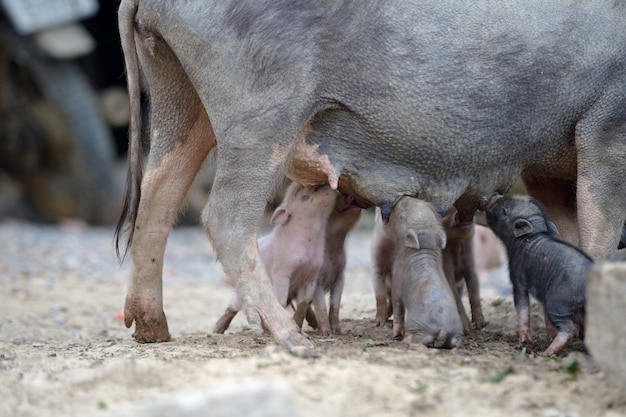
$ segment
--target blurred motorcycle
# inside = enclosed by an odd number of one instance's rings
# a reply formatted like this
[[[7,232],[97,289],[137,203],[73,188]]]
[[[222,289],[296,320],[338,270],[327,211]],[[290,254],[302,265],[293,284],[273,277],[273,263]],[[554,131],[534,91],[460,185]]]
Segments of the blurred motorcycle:
[[[115,156],[113,140],[110,129],[103,117],[98,98],[78,60],[93,50],[95,42],[79,21],[94,15],[99,7],[97,0],[0,0],[0,146],[0,180],[5,186],[0,188],[0,215],[15,204],[15,196],[26,201],[34,219],[53,222],[63,218],[79,218],[93,224],[111,224],[118,213],[120,193],[114,173]]]

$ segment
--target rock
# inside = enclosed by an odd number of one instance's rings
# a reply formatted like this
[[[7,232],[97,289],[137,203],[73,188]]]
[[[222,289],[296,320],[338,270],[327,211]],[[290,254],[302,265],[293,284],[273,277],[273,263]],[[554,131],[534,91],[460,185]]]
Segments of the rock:
[[[221,386],[211,390],[176,396],[169,399],[142,404],[119,410],[112,410],[106,417],[129,417],[133,416],[152,417],[237,417],[241,416],[252,417],[297,417],[301,415],[296,405],[294,390],[285,383],[256,380],[249,380],[235,385]],[[104,416],[101,412],[97,416]]]
[[[621,394],[620,400],[626,401],[626,321],[624,317],[626,313],[626,263],[620,262],[607,262],[598,265],[593,268],[588,279],[587,292],[586,323],[586,330],[585,343],[594,360],[606,374],[611,385],[615,386]]]

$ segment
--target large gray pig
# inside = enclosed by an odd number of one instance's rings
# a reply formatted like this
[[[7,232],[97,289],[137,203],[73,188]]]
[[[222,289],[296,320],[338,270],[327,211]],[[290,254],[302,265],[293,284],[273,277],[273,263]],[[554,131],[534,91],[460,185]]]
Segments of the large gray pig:
[[[508,189],[521,174],[529,193],[542,200],[569,239],[599,259],[615,250],[626,215],[626,181],[622,180],[626,162],[626,2],[613,0],[563,1],[526,0],[521,2],[440,0],[232,0],[210,1],[121,0],[118,22],[126,63],[131,109],[128,190],[116,234],[128,237],[133,266],[125,304],[125,325],[136,324],[134,338],[145,342],[166,340],[170,338],[162,303],[162,272],[165,243],[183,198],[209,150],[217,146],[216,175],[202,221],[226,273],[238,285],[251,326],[266,327],[281,344],[312,346],[277,301],[258,252],[257,235],[266,200],[284,173],[304,185],[328,184],[355,198],[363,206],[379,206],[387,220],[396,201],[407,194],[432,203],[442,216],[454,204],[465,222],[487,195]],[[141,85],[150,99],[150,150],[144,174],[141,165]]]
[[[530,306],[529,293],[543,304],[546,326],[551,343],[544,353],[548,356],[560,353],[576,334],[584,339],[584,319],[585,313],[586,279],[593,262],[591,258],[580,249],[562,240],[540,204],[528,196],[493,196],[486,206],[488,224],[505,245],[509,261],[509,273],[513,288],[514,302],[519,321],[519,335],[520,345],[532,342],[530,327]]]
[[[377,270],[385,269],[392,271],[389,276],[393,309],[393,338],[400,340],[406,336],[409,342],[418,342],[428,346],[434,346],[437,341],[441,339],[441,346],[447,348],[460,346],[463,328],[452,291],[442,267],[442,250],[446,245],[446,235],[441,224],[441,218],[428,203],[409,197],[403,197],[396,205],[388,223],[377,222],[376,227],[386,231],[376,236],[388,235],[390,258],[376,257],[377,262],[388,263],[387,267],[376,266]]]

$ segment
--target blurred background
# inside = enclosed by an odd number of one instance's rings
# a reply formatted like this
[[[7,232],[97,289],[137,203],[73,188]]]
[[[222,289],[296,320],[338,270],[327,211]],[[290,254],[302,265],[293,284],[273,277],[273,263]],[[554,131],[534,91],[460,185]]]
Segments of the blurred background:
[[[125,163],[127,147],[128,107],[123,60],[117,26],[117,10],[120,0],[0,0],[0,219],[16,218],[39,222],[56,223],[68,219],[80,220],[93,225],[112,225],[118,216],[125,179]],[[205,202],[199,201],[191,205],[182,221],[197,221],[197,207]]]

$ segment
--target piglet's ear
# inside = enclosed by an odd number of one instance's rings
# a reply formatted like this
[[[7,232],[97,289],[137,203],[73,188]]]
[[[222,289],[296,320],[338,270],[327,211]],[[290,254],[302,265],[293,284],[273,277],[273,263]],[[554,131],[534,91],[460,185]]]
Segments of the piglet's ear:
[[[290,216],[287,211],[285,207],[279,206],[274,212],[270,221],[271,225],[280,225],[284,224],[288,221]]]
[[[513,226],[513,231],[514,235],[516,238],[529,234],[533,231],[533,227],[531,223],[525,219],[518,219],[514,221]]]
[[[549,233],[553,235],[557,235],[558,237],[559,233],[558,230],[555,224],[551,221],[547,220],[546,222]]]
[[[407,228],[405,236],[405,245],[408,247],[416,249],[420,249],[420,245],[417,232],[415,229],[411,228]]]
[[[446,235],[444,231],[440,231],[437,235],[438,239],[438,245],[441,249],[445,249],[447,243],[447,239]]]

